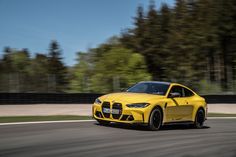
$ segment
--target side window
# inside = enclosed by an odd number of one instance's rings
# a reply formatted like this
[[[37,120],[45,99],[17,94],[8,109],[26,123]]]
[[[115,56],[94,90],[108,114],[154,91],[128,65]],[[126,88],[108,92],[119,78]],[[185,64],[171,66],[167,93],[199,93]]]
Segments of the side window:
[[[184,93],[183,92],[183,88],[180,86],[173,86],[170,91],[170,93],[179,93],[181,98],[182,97],[185,95],[183,95]]]
[[[195,94],[193,92],[185,88],[184,89],[184,96],[187,97],[193,96]]]

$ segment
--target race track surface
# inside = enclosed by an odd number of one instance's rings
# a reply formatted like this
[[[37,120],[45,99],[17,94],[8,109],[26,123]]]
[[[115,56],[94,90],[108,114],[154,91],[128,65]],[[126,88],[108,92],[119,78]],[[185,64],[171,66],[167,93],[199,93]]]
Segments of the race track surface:
[[[0,157],[8,157],[12,156],[17,157],[37,157],[41,156],[52,157],[103,157],[109,156],[126,157],[130,156],[139,157],[159,156],[168,157],[197,157],[201,156],[214,157],[236,157],[236,119],[217,119],[213,120],[207,120],[203,129],[193,129],[187,126],[181,126],[165,127],[159,131],[148,131],[141,127],[133,127],[125,125],[121,125],[113,124],[109,126],[101,126],[94,122],[68,123],[40,124],[12,125],[0,126]]]

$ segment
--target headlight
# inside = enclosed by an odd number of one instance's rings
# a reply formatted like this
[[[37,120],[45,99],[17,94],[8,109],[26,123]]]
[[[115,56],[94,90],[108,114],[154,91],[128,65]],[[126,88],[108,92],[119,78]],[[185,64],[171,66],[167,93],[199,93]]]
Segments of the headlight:
[[[94,103],[97,104],[101,104],[102,103],[101,100],[97,98]]]
[[[130,108],[144,108],[150,105],[149,103],[135,103],[133,104],[127,104],[126,106]]]

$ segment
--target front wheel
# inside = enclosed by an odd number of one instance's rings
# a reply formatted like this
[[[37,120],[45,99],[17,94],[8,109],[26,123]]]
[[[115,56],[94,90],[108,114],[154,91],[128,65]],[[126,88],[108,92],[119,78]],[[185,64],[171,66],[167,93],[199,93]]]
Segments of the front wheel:
[[[163,118],[161,110],[158,108],[157,108],[153,110],[150,115],[148,127],[150,128],[148,129],[155,131],[160,129],[162,125],[162,120]]]
[[[101,120],[97,120],[97,122],[101,125],[107,125],[111,122],[107,121]]]
[[[195,119],[194,126],[196,128],[202,128],[204,124],[205,118],[205,113],[203,109],[199,109],[197,112]]]

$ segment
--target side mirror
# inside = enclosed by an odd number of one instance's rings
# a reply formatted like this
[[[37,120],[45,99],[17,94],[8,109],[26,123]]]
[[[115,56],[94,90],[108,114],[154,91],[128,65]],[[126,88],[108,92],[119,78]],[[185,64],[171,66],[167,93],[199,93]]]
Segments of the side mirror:
[[[181,94],[177,92],[174,92],[169,94],[169,98],[181,97]]]
[[[120,91],[122,92],[126,92],[128,90],[125,88],[121,88]]]

